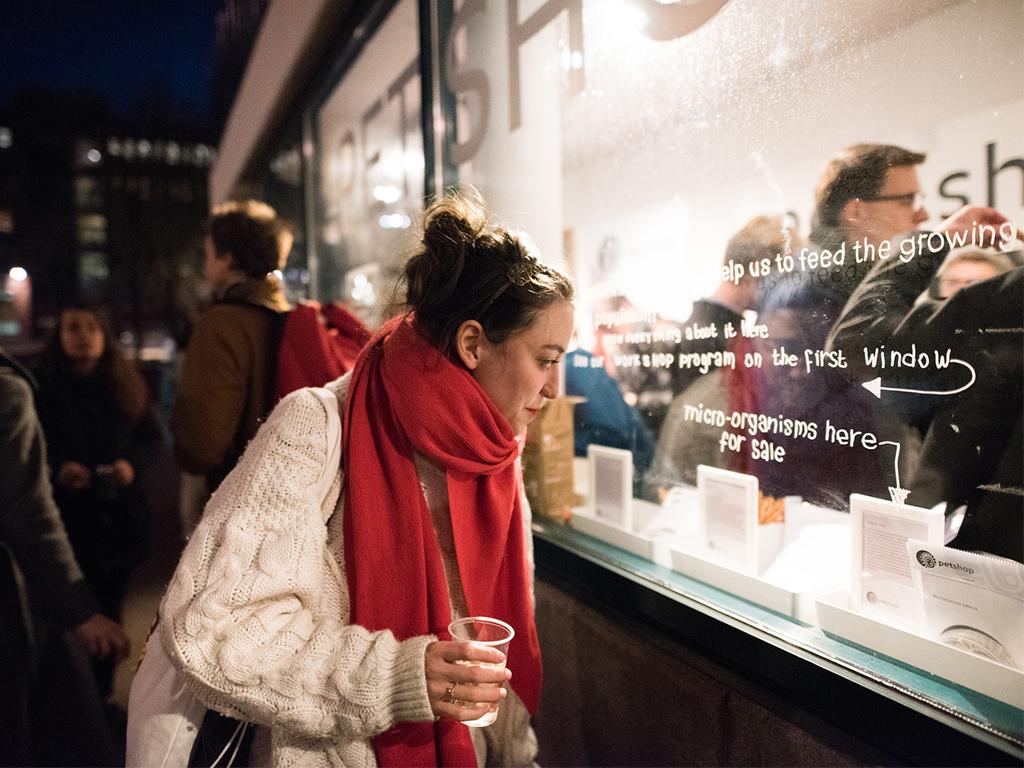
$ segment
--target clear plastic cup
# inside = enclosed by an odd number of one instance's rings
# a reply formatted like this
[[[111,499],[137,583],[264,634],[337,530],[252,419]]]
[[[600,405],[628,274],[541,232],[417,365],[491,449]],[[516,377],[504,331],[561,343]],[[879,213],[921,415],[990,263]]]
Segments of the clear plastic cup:
[[[478,666],[504,670],[506,666],[509,645],[516,631],[507,623],[490,617],[474,616],[456,620],[450,623],[448,628],[453,640],[472,642],[479,645],[495,648],[505,654],[506,660],[500,663],[491,663],[463,660],[456,662],[469,666]],[[499,705],[496,701],[483,716],[471,721],[464,721],[463,724],[470,727],[486,727],[496,721]],[[498,683],[480,685],[498,687]]]

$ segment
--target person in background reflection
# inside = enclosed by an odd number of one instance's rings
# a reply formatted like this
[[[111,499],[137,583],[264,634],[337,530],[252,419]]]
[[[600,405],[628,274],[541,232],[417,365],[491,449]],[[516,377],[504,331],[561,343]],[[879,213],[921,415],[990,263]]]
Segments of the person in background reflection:
[[[807,254],[819,255],[845,253],[843,263],[824,265],[804,270],[798,263],[789,275],[775,273],[766,285],[765,303],[781,307],[791,296],[793,305],[816,308],[806,318],[822,342],[853,290],[872,266],[870,261],[855,262],[854,245],[876,252],[880,245],[900,234],[916,230],[928,217],[916,167],[925,161],[926,155],[893,145],[864,143],[847,146],[830,159],[816,185]]]
[[[900,237],[916,233],[928,217],[917,172],[926,155],[893,145],[864,143],[847,146],[829,161],[815,191],[810,244],[804,253],[798,255],[793,273],[773,276],[760,303],[765,313],[790,310],[798,315],[790,320],[803,326],[803,353],[815,354],[826,350],[829,334],[865,276],[878,264],[889,264],[916,285],[920,275],[934,276],[935,264],[947,254],[949,240],[971,237],[977,223],[997,227],[1007,219],[992,209],[967,205],[940,223],[934,231],[946,245],[934,251],[924,245],[931,240],[919,236],[914,242],[916,249],[900,258]],[[853,340],[843,349],[845,365],[813,365],[796,382],[783,377],[766,377],[760,402],[796,401],[821,404],[815,414],[822,425],[826,423],[875,435],[879,441],[901,444],[900,465],[914,453],[917,437],[892,409],[889,400],[878,400],[860,385],[878,373],[861,378],[866,341]],[[808,500],[832,507],[847,507],[850,493],[856,492],[887,498],[891,487],[895,487],[895,464],[890,449],[869,451],[819,442],[821,450],[816,457],[805,442],[783,436],[776,441],[787,453],[786,463],[778,467],[766,462],[761,469],[775,475],[779,484],[775,495],[790,493],[790,477],[813,490]],[[884,261],[878,255],[884,244],[892,254]],[[789,395],[771,390],[780,386],[792,391]],[[872,311],[883,312],[885,307],[877,304]],[[901,471],[904,478],[910,467],[906,464]]]
[[[934,297],[940,299],[948,299],[961,289],[997,276],[1014,268],[1013,263],[1007,255],[990,250],[973,247],[966,247],[951,251],[938,269],[933,285]]]
[[[129,651],[129,641],[121,626],[102,613],[81,572],[51,493],[44,436],[33,403],[35,383],[30,373],[0,349],[0,577],[0,765],[59,764],[84,765],[112,765],[117,757],[88,666],[81,663],[81,645],[94,657],[123,658]],[[63,633],[74,628],[72,637]]]
[[[119,622],[130,570],[144,558],[148,545],[147,509],[138,482],[138,444],[150,425],[148,393],[141,375],[119,349],[100,310],[84,306],[64,308],[39,365],[38,411],[46,438],[54,494],[77,559],[104,615]],[[110,657],[96,663],[97,686],[102,697],[110,695],[114,666]]]
[[[225,203],[214,208],[207,226],[204,271],[214,302],[197,318],[186,349],[171,426],[176,456],[183,471],[183,497],[195,499],[194,508],[182,509],[183,527],[187,535],[200,515],[201,506],[233,467],[275,401],[275,381],[280,340],[289,306],[274,270],[281,270],[291,248],[292,235],[270,206],[253,200]]]
[[[743,370],[741,361],[737,369],[714,369],[703,375],[698,366],[673,369],[673,388],[675,395],[660,433],[650,472],[643,482],[647,498],[660,498],[671,485],[679,483],[696,484],[697,465],[702,464],[742,471],[747,465],[739,461],[740,456],[723,454],[719,449],[720,429],[713,429],[684,419],[686,403],[727,410],[754,410],[758,404],[751,401],[760,388],[753,372]],[[803,246],[800,236],[779,216],[760,215],[749,220],[727,243],[722,266],[742,266],[743,274],[739,280],[723,280],[711,296],[694,302],[691,314],[681,327],[694,331],[694,340],[684,339],[677,347],[681,355],[732,351],[742,361],[745,352],[754,350],[750,340],[740,334],[744,313],[756,311],[763,281],[767,274],[762,271],[763,260],[768,259],[773,271],[776,254],[791,254]],[[726,339],[725,328],[730,323],[737,336]],[[715,334],[698,338],[711,329]]]
[[[609,376],[604,367],[596,363],[597,358],[585,350],[574,350],[569,356],[565,381],[566,395],[582,397],[586,400],[574,406],[573,421],[574,454],[581,457],[586,456],[588,445],[592,444],[628,450],[633,454],[634,476],[639,480],[647,470],[653,454],[654,442],[644,422],[636,408],[627,404],[617,382]]]
[[[711,295],[694,302],[692,312],[683,325],[683,329],[692,326],[708,329],[714,323],[714,335],[704,339],[685,340],[677,347],[680,353],[724,352],[728,349],[734,349],[740,340],[740,325],[745,313],[755,311],[759,300],[762,280],[775,269],[775,257],[780,254],[790,255],[802,248],[803,243],[796,231],[779,216],[760,215],[753,218],[731,237],[726,246],[722,266],[742,267],[743,275],[737,280],[723,280]],[[673,369],[673,391],[677,396],[702,375],[697,367]],[[737,336],[727,340],[723,328],[730,322]],[[766,271],[761,270],[765,259],[771,267]]]
[[[873,370],[851,360],[852,373],[860,382],[880,374],[886,387],[909,389],[909,394],[896,390],[881,392],[879,397],[924,436],[919,461],[907,475],[908,503],[926,507],[941,505],[948,515],[963,510],[964,517],[951,547],[982,551],[1024,561],[1024,388],[1022,317],[1024,313],[1024,267],[1002,268],[1013,260],[1005,253],[982,252],[986,271],[998,273],[974,283],[984,272],[972,267],[971,285],[942,284],[942,274],[965,276],[956,266],[974,258],[967,249],[943,259],[943,252],[930,253],[924,237],[919,236],[918,269],[905,270],[897,259],[876,265],[853,295],[833,329],[828,342],[831,349],[850,350],[883,346],[891,353],[922,352],[959,361],[942,368]],[[991,215],[990,209],[960,211],[972,221]]]

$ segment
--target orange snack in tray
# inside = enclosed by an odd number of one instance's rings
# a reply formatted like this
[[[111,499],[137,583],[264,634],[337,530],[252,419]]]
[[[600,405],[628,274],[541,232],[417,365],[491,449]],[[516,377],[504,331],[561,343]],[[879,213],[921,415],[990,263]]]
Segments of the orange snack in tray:
[[[785,517],[784,510],[785,499],[781,497],[777,497],[766,495],[759,490],[758,493],[758,524],[764,524],[779,523],[784,522]]]

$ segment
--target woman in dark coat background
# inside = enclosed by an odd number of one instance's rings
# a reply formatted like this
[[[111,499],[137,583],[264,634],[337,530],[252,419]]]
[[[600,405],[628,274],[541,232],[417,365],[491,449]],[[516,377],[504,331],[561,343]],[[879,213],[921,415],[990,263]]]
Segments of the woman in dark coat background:
[[[38,409],[48,446],[48,458],[57,504],[85,578],[104,614],[119,622],[128,576],[144,553],[147,543],[146,507],[137,483],[138,467],[134,453],[139,433],[149,412],[148,395],[141,375],[119,350],[101,313],[93,308],[76,306],[64,309],[39,367]],[[109,660],[96,666],[97,684],[102,697],[110,694],[114,666]]]

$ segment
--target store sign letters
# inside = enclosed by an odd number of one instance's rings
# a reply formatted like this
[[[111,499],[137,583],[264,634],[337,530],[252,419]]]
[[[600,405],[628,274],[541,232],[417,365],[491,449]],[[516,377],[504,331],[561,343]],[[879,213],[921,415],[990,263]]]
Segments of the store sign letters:
[[[582,0],[548,0],[527,19],[520,23],[520,0],[507,0],[509,95],[509,131],[515,131],[521,124],[520,48],[564,12],[568,13],[571,62],[569,73],[570,94],[575,95],[583,91],[585,84]],[[467,139],[452,145],[452,159],[456,166],[474,157],[487,133],[491,100],[491,90],[487,73],[481,69],[460,70],[455,59],[455,39],[458,32],[467,26],[474,15],[486,13],[488,0],[466,0],[455,14],[445,45],[445,72],[447,89],[456,94],[474,93],[480,104],[476,123],[472,128]],[[650,39],[661,42],[677,39],[693,32],[705,24],[727,4],[729,0],[702,0],[665,3],[654,0],[630,0],[631,4],[643,12],[648,21],[641,32]]]

